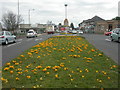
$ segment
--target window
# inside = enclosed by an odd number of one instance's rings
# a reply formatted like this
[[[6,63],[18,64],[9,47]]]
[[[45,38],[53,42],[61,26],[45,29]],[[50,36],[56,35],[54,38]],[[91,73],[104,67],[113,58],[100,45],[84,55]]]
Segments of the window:
[[[4,34],[4,32],[0,32],[0,36]]]
[[[11,36],[11,33],[10,32],[6,32],[6,35]]]
[[[33,33],[33,31],[28,31],[28,33]]]
[[[120,28],[119,30],[118,28],[113,31],[115,33],[116,33],[120,32]]]

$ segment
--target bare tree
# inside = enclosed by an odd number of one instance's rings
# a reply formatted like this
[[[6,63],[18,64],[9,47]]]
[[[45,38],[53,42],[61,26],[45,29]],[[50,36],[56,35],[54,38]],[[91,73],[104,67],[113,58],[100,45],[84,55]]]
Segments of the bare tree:
[[[2,18],[2,21],[5,28],[6,29],[9,31],[13,31],[13,32],[18,29],[19,24],[23,21],[22,17],[19,15],[19,16],[10,11],[9,12],[4,14]]]

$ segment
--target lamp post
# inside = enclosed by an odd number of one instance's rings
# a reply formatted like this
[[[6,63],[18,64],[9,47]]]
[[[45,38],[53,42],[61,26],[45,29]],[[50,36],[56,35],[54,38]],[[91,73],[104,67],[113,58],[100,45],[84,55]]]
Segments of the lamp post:
[[[69,25],[68,25],[69,23],[67,18],[67,7],[69,5],[65,4],[64,6],[65,6],[65,20],[64,21],[65,28],[68,28]],[[66,30],[68,30],[66,29]]]
[[[65,19],[67,19],[67,6],[69,5],[65,4]]]
[[[34,9],[29,9],[28,12],[28,16],[29,26],[31,22],[30,21],[30,11],[33,10],[34,12]]]
[[[19,15],[19,0],[18,1],[18,17]]]

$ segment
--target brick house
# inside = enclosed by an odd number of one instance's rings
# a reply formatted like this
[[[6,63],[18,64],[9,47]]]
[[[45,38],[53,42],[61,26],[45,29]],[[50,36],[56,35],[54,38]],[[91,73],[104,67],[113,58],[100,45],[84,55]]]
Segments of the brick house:
[[[96,23],[95,32],[102,32],[100,33],[104,32],[114,30],[112,29],[117,28],[120,22],[120,20],[108,20],[104,21],[100,21]]]
[[[87,33],[88,31],[91,32],[100,33],[104,33],[104,32],[113,30],[115,28],[120,27],[120,20],[105,20],[97,16],[95,16],[91,19],[85,20],[83,20],[83,22],[79,24],[81,30],[82,29],[85,33],[87,29]]]
[[[96,23],[100,21],[104,22],[105,20],[99,17],[100,16],[95,16],[92,18],[87,20],[83,20],[83,22],[79,24],[80,28],[81,29],[85,32],[95,32]]]

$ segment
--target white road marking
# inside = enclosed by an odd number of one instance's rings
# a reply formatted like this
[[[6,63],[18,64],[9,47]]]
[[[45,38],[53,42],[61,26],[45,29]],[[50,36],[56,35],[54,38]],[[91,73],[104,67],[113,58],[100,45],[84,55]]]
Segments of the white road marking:
[[[38,39],[35,39],[35,41],[42,40],[42,38]]]
[[[2,48],[5,48],[13,46],[21,43],[22,42],[16,42],[18,43],[11,44],[4,47]]]
[[[35,39],[35,41],[38,41],[40,39]]]
[[[6,47],[9,47],[15,45],[16,43],[12,44],[11,44]]]
[[[26,41],[30,41],[34,39],[32,38],[33,39],[29,39]]]
[[[107,41],[112,41],[109,39],[104,39]]]
[[[18,44],[22,43],[20,42],[16,43]]]
[[[17,39],[19,40],[15,40],[18,41],[22,41],[24,39]]]

